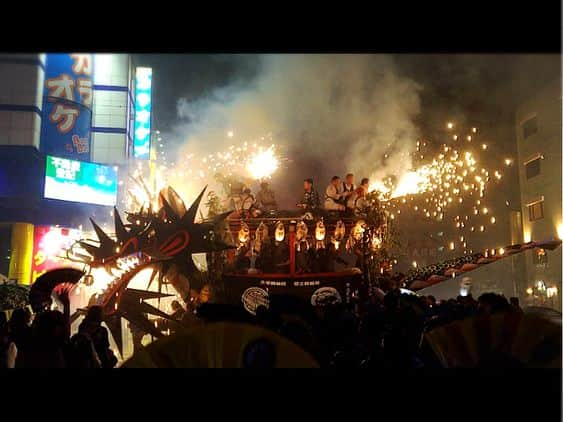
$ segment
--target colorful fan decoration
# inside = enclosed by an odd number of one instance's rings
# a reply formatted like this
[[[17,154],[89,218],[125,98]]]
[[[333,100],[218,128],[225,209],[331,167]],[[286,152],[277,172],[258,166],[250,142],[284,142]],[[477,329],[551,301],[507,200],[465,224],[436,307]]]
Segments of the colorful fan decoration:
[[[37,313],[49,309],[52,302],[51,296],[54,291],[58,295],[67,294],[74,285],[84,276],[84,272],[80,270],[69,268],[61,268],[46,272],[36,279],[29,292],[29,302],[34,312]]]
[[[561,330],[562,330],[561,315],[556,319],[537,312],[506,312],[492,315],[480,315],[451,323],[434,329],[425,334],[425,338],[436,354],[443,367],[450,368],[501,367],[521,367],[560,368],[562,355]]]
[[[255,368],[259,369],[280,368],[318,368],[316,361],[307,353],[295,344],[277,334],[260,327],[246,324],[221,322],[208,324],[158,340],[135,354],[122,366],[128,368]]]

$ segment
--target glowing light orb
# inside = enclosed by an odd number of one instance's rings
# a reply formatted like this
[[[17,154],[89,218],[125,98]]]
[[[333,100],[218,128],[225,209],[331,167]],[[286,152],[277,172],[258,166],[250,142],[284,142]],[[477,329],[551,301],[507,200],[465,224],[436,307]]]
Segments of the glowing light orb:
[[[246,166],[246,168],[252,178],[257,180],[271,177],[272,174],[276,171],[279,166],[279,161],[275,154],[273,146],[272,146],[265,150],[260,149],[259,151],[252,156]]]

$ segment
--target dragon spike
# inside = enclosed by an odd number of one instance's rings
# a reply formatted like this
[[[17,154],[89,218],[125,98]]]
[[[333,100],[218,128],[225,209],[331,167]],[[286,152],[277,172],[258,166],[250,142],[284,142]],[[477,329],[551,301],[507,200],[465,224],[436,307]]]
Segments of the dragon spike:
[[[102,249],[106,247],[113,247],[114,243],[115,243],[114,240],[109,237],[95,222],[91,217],[90,220],[97,235],[100,242],[100,249]]]
[[[168,186],[167,189],[167,193],[168,197],[171,202],[170,205],[173,206],[176,212],[180,218],[182,218],[186,212],[186,208],[184,203],[179,194],[170,186]]]
[[[121,355],[123,356],[123,344],[122,333],[121,318],[122,316],[120,312],[118,312],[111,316],[106,317],[104,321],[108,327]]]
[[[130,323],[139,329],[157,338],[161,338],[165,335],[155,327],[153,323],[152,323],[142,314],[136,313],[131,315],[127,312],[127,318]]]
[[[125,241],[125,240],[128,236],[128,232],[125,227],[122,220],[116,207],[114,207],[114,222],[116,234],[118,241]]]
[[[233,210],[232,210],[216,215],[217,216],[213,217],[212,222],[214,224],[218,224],[222,222],[224,220],[232,213],[233,213]]]
[[[92,245],[82,240],[78,242],[82,248],[83,247],[89,254],[90,252],[90,255],[95,256],[96,251],[97,252],[99,248],[98,246]]]
[[[162,293],[151,291],[141,290],[132,288],[128,288],[124,291],[122,299],[122,303],[127,303],[131,302],[131,303],[135,304],[139,303],[139,300],[148,300],[158,298],[170,297],[174,295],[166,293]]]
[[[179,218],[178,214],[176,213],[172,207],[164,197],[164,195],[160,194],[160,199],[162,200],[163,206],[164,209],[166,214],[166,218],[172,221],[172,222],[176,222]]]
[[[148,314],[158,316],[162,318],[169,319],[171,319],[170,315],[151,305],[145,302],[143,302],[139,304],[139,309],[142,315],[143,314]]]
[[[207,184],[203,189],[202,191],[192,204],[185,214],[182,219],[183,222],[187,224],[193,224],[195,220],[195,217],[201,201],[205,192],[207,188]]]
[[[154,266],[150,276],[148,284],[146,289],[147,291],[150,287],[155,277],[158,273],[158,267],[156,266]]]

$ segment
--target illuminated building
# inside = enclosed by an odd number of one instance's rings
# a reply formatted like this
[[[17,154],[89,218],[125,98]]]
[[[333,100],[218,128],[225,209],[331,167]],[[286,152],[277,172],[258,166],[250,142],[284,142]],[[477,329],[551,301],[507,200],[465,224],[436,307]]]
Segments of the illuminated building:
[[[518,158],[517,162],[520,182],[521,200],[522,235],[524,241],[560,238],[563,221],[561,204],[562,200],[561,115],[561,80],[555,80],[545,86],[543,90],[523,104],[516,111],[516,131],[518,151]],[[530,289],[540,281],[549,288],[555,286],[560,293],[562,276],[561,267],[562,260],[561,247],[553,251],[539,251],[527,253],[526,260],[527,285],[521,286],[522,290]],[[552,302],[560,308],[560,297]]]
[[[130,54],[80,54],[52,53],[46,54],[0,54],[0,256],[0,273],[23,283],[29,283],[31,279],[35,229],[39,227],[59,227],[63,229],[77,229],[91,216],[103,222],[111,219],[111,207],[117,203],[117,174],[121,171],[126,173],[125,165],[133,155],[133,130],[135,106],[135,73]]]
[[[134,74],[130,54],[94,54],[94,93],[92,131],[92,161],[99,163],[118,164],[124,163],[129,155],[132,144],[134,101]]]

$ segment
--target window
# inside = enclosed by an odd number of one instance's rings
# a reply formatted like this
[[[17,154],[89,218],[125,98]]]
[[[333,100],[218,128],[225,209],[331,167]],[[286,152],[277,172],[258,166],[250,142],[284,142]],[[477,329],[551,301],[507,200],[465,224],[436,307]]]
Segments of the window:
[[[522,123],[523,135],[524,138],[528,138],[530,136],[534,134],[538,131],[537,122],[537,116],[533,116]]]
[[[526,179],[530,179],[540,174],[540,161],[542,157],[538,155],[538,157],[531,160],[525,163],[526,173]]]
[[[531,204],[528,204],[529,220],[530,221],[534,221],[542,219],[544,217],[543,212],[543,200],[541,200]]]

